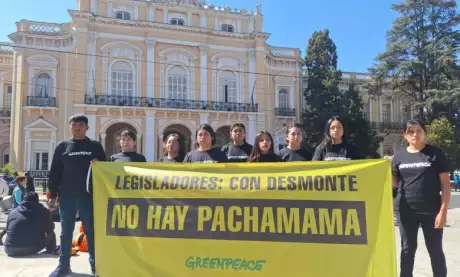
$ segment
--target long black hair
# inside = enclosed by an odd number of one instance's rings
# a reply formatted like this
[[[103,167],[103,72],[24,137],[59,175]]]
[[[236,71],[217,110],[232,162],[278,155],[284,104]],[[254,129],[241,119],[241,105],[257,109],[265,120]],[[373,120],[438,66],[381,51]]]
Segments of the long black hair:
[[[243,139],[243,143],[245,144],[247,143],[246,140],[246,128],[244,124],[245,123],[238,122],[236,124],[235,122],[232,126],[231,125],[230,132],[232,132],[234,128],[239,127],[243,129],[245,133],[245,135]],[[232,142],[233,144],[233,141]]]
[[[343,120],[338,116],[332,116],[327,122],[325,126],[324,134],[324,138],[322,142],[322,143],[324,146],[325,150],[330,150],[332,146],[332,139],[330,135],[330,128],[331,124],[335,121],[339,121],[342,125],[343,130],[342,143],[346,144],[347,142],[347,137],[345,124]]]
[[[270,153],[273,154],[274,152],[274,141],[272,135],[267,131],[263,130],[263,131],[258,132],[255,138],[253,147],[252,151],[247,160],[250,161],[257,161],[260,157],[262,153],[260,148],[259,143],[261,140],[262,136],[267,136],[271,141],[271,145],[268,151],[269,155]]]

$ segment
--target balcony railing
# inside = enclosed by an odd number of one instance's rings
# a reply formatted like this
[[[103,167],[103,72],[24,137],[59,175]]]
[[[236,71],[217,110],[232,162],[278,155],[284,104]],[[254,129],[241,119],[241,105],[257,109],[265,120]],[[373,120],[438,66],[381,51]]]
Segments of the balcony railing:
[[[401,131],[402,133],[404,123],[402,122],[370,122],[371,126],[371,128],[380,130],[381,131],[389,130],[392,131]]]
[[[0,117],[7,117],[7,118],[11,117],[11,108],[1,108],[0,111]]]
[[[44,97],[28,96],[27,99],[27,106],[40,107],[56,107],[56,98],[52,97]]]
[[[147,107],[172,109],[198,110],[244,112],[258,112],[258,104],[245,103],[227,102],[206,101],[194,100],[164,99],[166,98],[137,97],[123,96],[103,95],[85,94],[85,104],[90,105],[100,105],[126,107]]]
[[[28,172],[32,177],[37,178],[48,178],[49,172],[50,171],[43,171],[45,170],[41,171],[36,170],[34,171],[28,171]]]
[[[275,108],[275,114],[276,116],[280,116],[295,117],[296,115],[296,110],[291,108]]]

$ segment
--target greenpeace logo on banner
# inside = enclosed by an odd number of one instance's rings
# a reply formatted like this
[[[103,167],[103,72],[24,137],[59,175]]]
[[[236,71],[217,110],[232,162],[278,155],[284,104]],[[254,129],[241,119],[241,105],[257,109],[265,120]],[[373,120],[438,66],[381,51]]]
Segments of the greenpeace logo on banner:
[[[399,169],[414,168],[421,168],[430,167],[431,165],[431,163],[429,162],[420,162],[416,163],[402,164],[399,165]]]
[[[67,155],[69,156],[91,156],[92,154],[92,152],[81,151],[79,152],[72,152]]]
[[[347,160],[351,160],[350,158],[342,157],[325,157],[324,160],[327,161],[340,161]]]
[[[285,242],[306,243],[352,244],[367,244],[366,208],[363,201],[278,200],[254,199],[160,199],[120,198],[109,198],[107,208],[106,235],[112,236],[149,237],[224,240]]]
[[[189,256],[185,261],[185,267],[192,269],[190,270],[201,269],[218,269],[222,270],[245,271],[262,271],[264,266],[268,262],[265,260],[250,260],[242,258],[219,258],[209,257]]]

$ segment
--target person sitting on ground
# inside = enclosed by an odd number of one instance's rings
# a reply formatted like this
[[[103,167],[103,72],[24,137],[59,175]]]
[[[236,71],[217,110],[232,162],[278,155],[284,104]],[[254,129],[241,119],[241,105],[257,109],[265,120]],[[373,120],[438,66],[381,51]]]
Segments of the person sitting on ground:
[[[5,246],[5,251],[8,256],[13,257],[20,257],[37,254],[45,248],[47,253],[56,254],[56,236],[54,232],[54,225],[49,210],[44,207],[39,201],[38,193],[32,192],[28,192],[24,197],[24,201],[16,208],[11,211],[7,220],[6,229],[0,235],[0,246],[2,243],[2,238],[6,233]]]
[[[12,193],[13,199],[13,208],[15,208],[22,204],[24,195],[25,195],[26,191],[26,181],[27,181],[26,177],[22,176],[18,176],[15,180],[16,184],[17,184],[13,191],[13,195]]]

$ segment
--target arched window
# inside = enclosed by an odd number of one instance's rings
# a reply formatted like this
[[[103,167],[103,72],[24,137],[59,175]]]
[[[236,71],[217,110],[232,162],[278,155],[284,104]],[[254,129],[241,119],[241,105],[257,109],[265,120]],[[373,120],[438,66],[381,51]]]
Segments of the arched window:
[[[41,97],[46,98],[50,96],[51,90],[51,76],[46,73],[41,73],[35,78],[34,87],[34,96],[37,97]]]
[[[278,108],[282,108],[286,109],[289,108],[289,94],[287,90],[286,89],[282,89],[279,91],[278,98]]]
[[[228,32],[233,33],[234,31],[234,26],[229,24],[222,24],[221,27],[221,31],[226,32]]]
[[[185,26],[185,23],[183,19],[177,18],[173,18],[170,20],[170,24],[173,25]]]
[[[173,66],[168,72],[168,98],[173,99],[186,100],[188,97],[188,79],[186,70],[180,66]]]
[[[231,71],[227,70],[220,72],[219,85],[219,93],[217,101],[224,102],[231,102],[235,103],[238,102],[237,91],[237,80],[236,75]]]
[[[131,14],[129,12],[123,11],[118,11],[117,13],[116,11],[115,18],[125,20],[131,20]]]
[[[128,62],[122,61],[118,61],[112,65],[111,70],[112,84],[111,91],[112,95],[121,96],[134,96],[134,74],[132,66]]]

